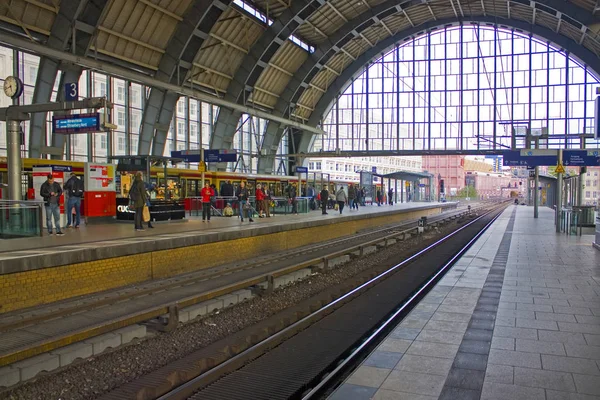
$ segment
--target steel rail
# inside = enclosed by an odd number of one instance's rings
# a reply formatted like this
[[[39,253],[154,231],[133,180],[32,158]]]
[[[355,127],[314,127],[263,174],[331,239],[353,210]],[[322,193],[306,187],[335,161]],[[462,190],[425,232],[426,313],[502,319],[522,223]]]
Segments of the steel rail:
[[[186,279],[185,275],[197,274],[201,271],[195,271],[178,277],[168,278],[174,282],[164,283],[159,287],[151,287],[146,289],[138,290],[133,293],[125,293],[111,297],[107,297],[82,304],[72,306],[68,305],[57,310],[33,315],[14,321],[0,324],[0,333],[35,323],[73,314],[118,302],[148,295],[155,292],[190,284],[207,279],[218,277],[226,273],[230,274],[249,268],[249,265],[228,267],[199,276],[190,277]],[[409,220],[392,227],[387,227],[347,237],[331,240],[324,243],[313,244],[312,246],[319,250],[374,235],[383,234],[388,231],[401,228],[417,221],[415,220]],[[254,266],[262,265],[266,262],[275,262],[303,253],[305,249],[297,249],[286,255],[254,263]],[[456,216],[460,217],[464,212],[456,214],[452,211],[444,212],[431,218],[431,222],[438,222]],[[362,244],[367,247],[383,239],[378,238]],[[396,236],[404,234],[417,228],[409,228],[394,235]],[[306,262],[301,264],[300,269],[306,267]],[[475,211],[486,207],[481,206],[471,211]],[[285,274],[278,271],[276,277]],[[218,266],[209,269],[211,270],[218,269]],[[314,259],[309,261],[314,264]]]
[[[321,319],[323,315],[334,311],[335,309],[359,294],[366,289],[371,287],[396,272],[403,267],[465,229],[499,209],[507,206],[504,202],[503,204],[485,213],[418,252],[373,278],[355,288],[308,315],[250,347],[220,364],[159,397],[158,400],[180,400],[191,396],[194,392],[218,379],[223,375],[237,369],[250,360],[256,358],[267,350],[276,346]],[[472,239],[452,259],[452,263],[469,248],[476,239]],[[478,233],[477,238],[489,227],[490,222]],[[438,272],[428,283],[439,277],[442,272]],[[413,302],[417,296],[411,296]],[[422,293],[424,289],[420,289],[418,293]],[[442,268],[447,269],[448,263]]]
[[[412,307],[416,301],[417,301],[436,284],[443,274],[451,267],[455,264],[455,263],[485,232],[499,217],[502,213],[499,213],[480,231],[449,261],[442,267],[407,300],[367,338],[347,357],[332,371],[325,376],[318,384],[302,397],[302,400],[310,400],[321,392],[332,383],[331,382],[338,378],[340,373],[350,366],[356,359],[362,353],[374,342],[379,340],[380,337],[390,325],[395,324],[399,316],[406,310]]]
[[[329,260],[358,250],[362,253],[362,249],[404,234],[409,233],[417,229],[415,226],[382,238],[378,238],[338,251],[273,271],[259,274],[252,278],[226,285],[172,302],[148,308],[115,318],[84,327],[38,342],[34,344],[12,349],[0,355],[0,367],[35,356],[54,349],[137,323],[150,320],[170,313],[171,318],[177,315],[179,309],[197,304],[238,290],[257,285],[263,282],[272,283],[274,278],[294,272],[300,269],[316,265],[322,262],[326,265]],[[143,293],[139,292],[126,294],[107,300],[101,300],[96,303],[84,305],[67,313],[62,310],[57,311],[50,319],[91,310],[102,305],[128,300],[148,295],[153,292],[165,290],[165,286],[150,289]],[[439,220],[454,219],[466,215],[468,210],[451,215],[439,216]],[[356,236],[337,240],[335,244],[341,244],[345,241],[356,240]],[[202,276],[188,281],[187,283],[209,279],[210,277]],[[397,227],[387,227],[374,232],[383,233],[390,230],[397,229]],[[179,281],[171,285],[176,287],[184,285],[187,281]],[[228,273],[240,271],[250,267],[246,265]],[[35,318],[29,318],[24,325],[36,322]],[[367,232],[360,237],[373,235],[373,232]],[[223,275],[223,271],[211,277]],[[404,225],[415,222],[411,220]],[[21,325],[20,321],[12,323]],[[486,207],[482,206],[477,211]],[[297,253],[303,253],[300,249]]]

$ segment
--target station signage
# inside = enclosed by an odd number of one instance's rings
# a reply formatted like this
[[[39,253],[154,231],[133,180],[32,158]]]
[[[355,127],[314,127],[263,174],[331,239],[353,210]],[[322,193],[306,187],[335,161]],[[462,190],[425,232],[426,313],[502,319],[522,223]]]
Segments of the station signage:
[[[237,162],[237,151],[229,149],[204,149],[204,162],[215,162],[219,163],[226,162]],[[185,162],[194,163],[199,163],[201,160],[200,154],[200,150],[184,150],[180,151],[171,151],[171,158],[182,158]]]
[[[56,116],[56,115],[52,117],[52,125],[53,133],[62,134],[71,134],[94,133],[100,131],[100,113],[85,113],[83,114],[76,114]]]
[[[558,160],[557,151],[555,150],[517,150],[513,151],[503,151],[503,166],[520,167],[529,167],[557,165]]]
[[[600,150],[563,150],[563,162],[565,166],[600,166]]]
[[[297,166],[295,169],[296,171],[296,173],[308,173],[308,167]]]

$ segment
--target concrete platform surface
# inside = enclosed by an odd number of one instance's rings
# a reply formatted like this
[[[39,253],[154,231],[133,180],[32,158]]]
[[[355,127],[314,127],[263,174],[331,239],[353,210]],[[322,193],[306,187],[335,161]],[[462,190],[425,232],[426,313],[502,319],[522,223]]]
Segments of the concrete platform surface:
[[[238,217],[212,217],[210,222],[204,222],[194,216],[185,222],[155,223],[155,228],[140,232],[134,230],[133,223],[113,223],[83,226],[78,229],[64,229],[65,236],[47,235],[40,237],[7,240],[0,242],[0,275],[37,269],[142,253],[152,251],[169,249],[226,240],[329,224],[338,223],[340,218],[361,219],[379,215],[439,207],[452,207],[456,203],[420,203],[413,202],[387,206],[370,206],[362,207],[357,211],[344,210],[344,214],[340,215],[338,211],[329,210],[328,215],[321,215],[321,211],[312,211],[308,214],[294,215],[277,215],[271,218],[255,218],[253,224],[246,220],[242,223]]]
[[[555,233],[553,210],[540,208],[539,219],[533,219],[533,208],[509,206],[490,228],[362,364],[328,399],[334,400],[453,399],[591,400],[600,398],[600,252],[592,247],[593,235],[578,237]]]

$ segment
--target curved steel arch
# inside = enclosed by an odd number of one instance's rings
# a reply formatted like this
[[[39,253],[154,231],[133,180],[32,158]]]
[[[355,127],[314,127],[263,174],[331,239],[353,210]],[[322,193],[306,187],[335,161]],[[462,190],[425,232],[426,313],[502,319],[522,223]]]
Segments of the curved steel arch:
[[[328,90],[321,98],[317,104],[309,120],[308,125],[316,125],[331,107],[337,95],[345,90],[351,82],[352,78],[367,64],[372,60],[396,46],[398,42],[421,31],[427,31],[437,27],[452,25],[459,23],[464,25],[464,21],[453,19],[443,20],[431,21],[420,26],[406,30],[384,40],[361,55],[340,74],[330,87],[336,90]],[[544,39],[567,51],[569,55],[588,65],[595,76],[600,79],[600,58],[588,49],[574,42],[570,39],[550,29],[537,25],[532,25],[520,20],[504,19],[500,24],[496,18],[483,16],[475,16],[470,19],[474,24],[485,24],[518,29]],[[297,152],[307,152],[313,135],[303,134],[297,148]]]
[[[275,108],[275,112],[284,115],[290,110],[290,106],[298,100],[310,81],[334,54],[350,40],[358,35],[362,31],[395,9],[399,11],[413,5],[424,4],[419,0],[410,0],[400,4],[389,0],[382,3],[347,23],[332,36],[328,41],[321,44],[311,56],[304,63],[288,84],[288,88],[280,97]],[[263,145],[266,155],[259,159],[259,173],[267,172],[273,164],[275,155],[270,149],[277,149],[285,130],[277,124],[269,122]],[[568,4],[559,0],[548,0],[545,4],[558,12],[587,25],[599,20],[589,12],[573,4]],[[435,20],[410,28],[384,40],[375,46],[376,51],[371,48],[367,53],[376,53],[389,46],[380,44],[398,41],[397,36],[407,37],[437,26],[443,25],[443,21]],[[499,21],[499,17],[492,17],[485,15],[464,17],[447,20],[447,23],[454,23],[464,20],[475,19],[495,23]],[[316,108],[311,115],[310,123],[316,125],[323,114],[322,106],[320,110]],[[532,30],[532,25],[518,20],[500,18],[501,21],[513,21],[523,29],[528,32]],[[548,29],[544,29],[555,38],[554,43],[564,42],[565,37]],[[347,68],[357,64],[358,59],[365,60],[362,55]],[[295,150],[300,152],[299,143]],[[568,39],[572,46],[576,43]],[[278,125],[276,130],[270,125]],[[335,82],[339,82],[341,77],[338,77]],[[324,96],[332,92],[329,90]]]
[[[336,53],[338,49],[393,9],[401,10],[409,5],[425,4],[418,0],[412,0],[399,4],[388,0],[345,24],[329,41],[324,43],[309,57],[291,80],[288,86],[288,90],[282,94],[275,108],[275,112],[285,115],[289,111],[289,107],[297,101],[310,81],[324,66],[329,59]],[[479,21],[487,23],[511,26],[532,33],[541,32],[539,35],[571,51],[575,56],[588,64],[596,71],[600,71],[599,66],[593,67],[600,61],[596,55],[583,46],[560,34],[539,25],[533,25],[524,21],[492,16],[486,15],[471,15],[467,17],[442,20],[432,20],[410,28],[385,39],[359,57],[337,77],[334,82],[338,87],[342,76],[348,76],[347,70],[360,63],[365,64],[384,49],[399,41],[398,37],[405,38],[435,27],[465,21]],[[544,5],[573,20],[586,26],[599,20],[587,11],[575,5],[558,0],[547,0]],[[309,120],[309,124],[316,125],[324,113],[323,97],[331,97],[330,93],[339,92],[328,90],[318,103]],[[271,143],[270,148],[276,148],[283,134],[283,128],[268,129],[268,133],[276,132],[274,137],[265,137],[265,143]],[[259,173],[267,170],[275,155],[267,153],[266,160],[259,159]],[[308,145],[298,145],[295,151],[300,151]],[[364,54],[374,54],[365,60]]]
[[[71,37],[73,27],[78,19],[89,26],[97,27],[108,0],[94,0],[92,1],[66,1],[61,3],[49,36],[46,45],[54,49],[65,50]],[[32,104],[49,102],[60,66],[60,61],[41,56],[32,100]],[[38,159],[41,155],[41,149],[45,141],[47,113],[33,113],[31,119],[29,145],[29,156]],[[69,66],[61,78],[61,87],[64,82],[73,82],[78,81],[83,69],[77,66]],[[85,54],[93,36],[89,34],[82,33],[77,38],[77,42],[71,45],[76,47],[76,54]],[[52,136],[52,146],[64,148],[65,135]],[[59,89],[56,100],[61,101],[64,96],[63,91]]]
[[[228,87],[225,99],[243,104],[245,98],[249,97],[248,87],[253,87],[272,57],[292,33],[325,1],[321,0],[299,0],[292,3],[264,32],[259,39],[245,56]],[[231,147],[233,136],[226,133],[235,132],[242,113],[229,110],[220,110],[213,133],[210,139],[211,148]]]
[[[155,77],[161,80],[182,86],[187,75],[192,66],[193,61],[213,26],[218,20],[223,11],[226,10],[231,0],[195,0],[184,15],[183,20],[178,23],[177,27],[166,48],[165,52],[161,58]],[[169,125],[172,119],[175,106],[179,98],[178,94],[151,87],[150,93],[143,112],[138,149],[138,154],[149,154],[151,147],[153,155],[162,155],[164,151]]]

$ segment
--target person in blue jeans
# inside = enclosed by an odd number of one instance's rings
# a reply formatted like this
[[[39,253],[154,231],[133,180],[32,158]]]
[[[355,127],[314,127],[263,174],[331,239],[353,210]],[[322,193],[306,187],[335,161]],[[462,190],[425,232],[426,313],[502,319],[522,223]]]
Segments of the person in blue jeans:
[[[52,217],[54,220],[54,225],[56,229],[56,234],[60,236],[64,235],[60,227],[60,197],[63,191],[58,183],[54,182],[53,176],[50,173],[47,177],[47,181],[43,183],[40,189],[40,194],[43,198],[45,203],[46,219],[48,232],[51,236],[53,232],[52,221]]]
[[[83,196],[84,190],[84,185],[82,180],[77,177],[75,173],[71,173],[69,180],[64,184],[64,189],[68,195],[66,214],[67,214],[67,228],[70,228],[72,226],[72,222],[75,228],[79,228],[80,222],[80,216],[81,200]],[[75,207],[75,221],[72,221],[72,211],[73,207]]]

